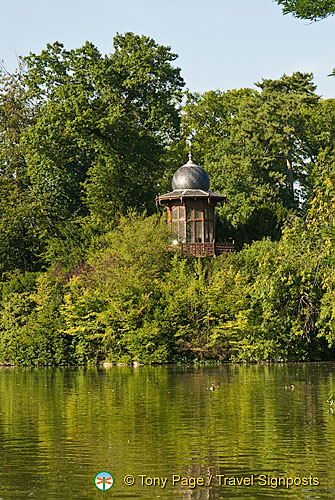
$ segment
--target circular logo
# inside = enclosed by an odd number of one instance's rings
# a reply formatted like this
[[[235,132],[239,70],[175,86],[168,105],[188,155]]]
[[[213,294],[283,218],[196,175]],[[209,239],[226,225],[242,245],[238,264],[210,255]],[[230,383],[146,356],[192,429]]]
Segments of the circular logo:
[[[112,487],[114,483],[114,479],[112,475],[108,472],[103,472],[98,473],[95,478],[95,486],[100,490],[104,491],[108,490]]]

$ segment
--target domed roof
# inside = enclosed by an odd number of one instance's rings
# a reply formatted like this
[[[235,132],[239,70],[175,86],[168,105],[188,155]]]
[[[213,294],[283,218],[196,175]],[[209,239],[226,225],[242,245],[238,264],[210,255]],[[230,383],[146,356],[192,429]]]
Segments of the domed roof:
[[[180,190],[191,189],[207,191],[209,190],[210,181],[208,175],[202,168],[192,162],[191,155],[189,155],[189,160],[186,164],[182,166],[174,173],[172,181],[172,190]]]

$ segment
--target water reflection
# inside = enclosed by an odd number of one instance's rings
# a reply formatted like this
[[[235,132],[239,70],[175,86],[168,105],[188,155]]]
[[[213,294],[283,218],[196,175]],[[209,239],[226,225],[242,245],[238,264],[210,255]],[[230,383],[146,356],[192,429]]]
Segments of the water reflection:
[[[0,444],[1,450],[0,497],[14,500],[24,498],[49,499],[98,498],[102,493],[94,488],[94,477],[100,471],[110,471],[116,481],[111,492],[118,498],[139,498],[144,499],[169,498],[198,500],[228,498],[269,499],[335,498],[335,480],[333,469],[335,450],[335,419],[327,402],[328,396],[335,388],[334,363],[296,363],[277,365],[227,365],[217,368],[197,369],[190,367],[115,367],[105,370],[92,368],[32,369],[0,369]],[[260,484],[259,475],[269,478],[318,478],[320,485],[302,485],[286,488]],[[151,478],[168,478],[165,487],[142,484],[142,475]],[[127,473],[134,476],[136,485],[126,486],[122,480]],[[191,478],[203,478],[204,486],[192,487]],[[207,388],[218,380],[221,386],[212,391]],[[229,484],[223,485],[223,477],[236,478]],[[172,474],[185,478],[172,484]],[[254,485],[244,484],[254,474]],[[284,389],[293,383],[295,389]]]

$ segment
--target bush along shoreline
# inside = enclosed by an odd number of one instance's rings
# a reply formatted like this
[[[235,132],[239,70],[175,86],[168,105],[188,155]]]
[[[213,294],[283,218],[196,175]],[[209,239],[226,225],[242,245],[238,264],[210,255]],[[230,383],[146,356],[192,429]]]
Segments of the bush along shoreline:
[[[298,219],[285,230],[282,239],[278,242],[267,239],[253,243],[234,255],[224,255],[214,259],[183,258],[178,252],[167,252],[169,235],[165,217],[149,216],[132,215],[121,218],[117,227],[101,237],[87,253],[87,260],[79,262],[70,271],[55,266],[44,272],[15,273],[0,283],[0,362],[18,365],[44,365],[118,363],[217,362],[232,361],[239,362],[334,359],[334,343],[331,293],[333,293],[328,254],[311,240],[312,235]]]

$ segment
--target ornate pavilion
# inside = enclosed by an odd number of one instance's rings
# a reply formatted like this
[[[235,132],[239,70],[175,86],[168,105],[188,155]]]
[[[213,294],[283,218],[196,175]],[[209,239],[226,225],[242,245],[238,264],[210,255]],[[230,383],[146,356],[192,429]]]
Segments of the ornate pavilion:
[[[157,203],[166,205],[169,223],[172,231],[173,246],[181,247],[183,255],[204,256],[216,256],[226,252],[234,252],[234,243],[217,243],[215,237],[215,208],[218,202],[225,202],[226,196],[213,192],[209,190],[210,182],[208,174],[200,167],[193,162],[189,153],[189,160],[174,173],[172,181],[172,191],[163,195],[157,197]]]

